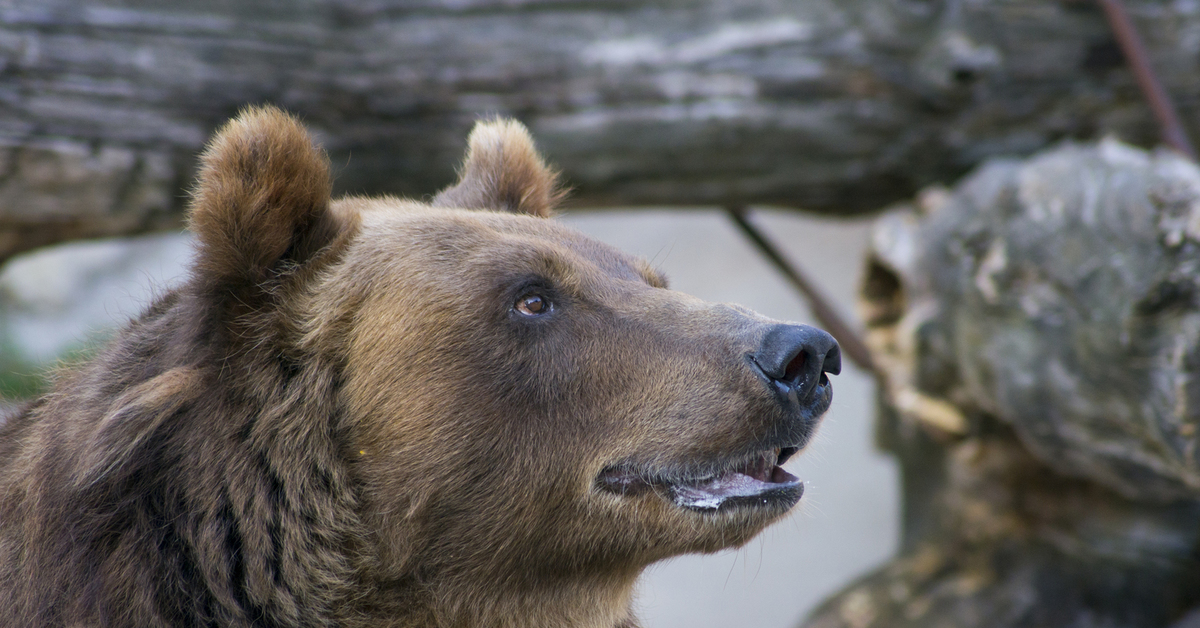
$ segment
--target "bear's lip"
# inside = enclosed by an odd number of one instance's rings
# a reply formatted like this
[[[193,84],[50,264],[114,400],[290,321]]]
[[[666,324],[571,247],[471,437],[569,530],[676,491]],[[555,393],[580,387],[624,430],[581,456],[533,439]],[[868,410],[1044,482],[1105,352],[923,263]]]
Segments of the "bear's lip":
[[[803,482],[779,466],[798,451],[798,447],[778,447],[757,451],[745,457],[730,460],[714,468],[660,472],[647,472],[628,465],[620,465],[606,468],[597,479],[597,485],[605,490],[623,495],[638,494],[652,488],[681,508],[699,512],[714,512],[737,506],[753,507],[774,505],[789,508],[798,502],[803,492]]]

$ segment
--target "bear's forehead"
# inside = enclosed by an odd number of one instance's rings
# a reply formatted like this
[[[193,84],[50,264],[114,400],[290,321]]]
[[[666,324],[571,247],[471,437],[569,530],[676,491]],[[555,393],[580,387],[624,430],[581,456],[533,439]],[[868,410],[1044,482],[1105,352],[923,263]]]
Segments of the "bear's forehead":
[[[609,277],[644,282],[655,287],[666,287],[666,278],[642,258],[628,254],[551,219],[491,211],[435,208],[418,202],[395,201],[373,202],[358,208],[362,216],[362,230],[357,240],[364,253],[383,258],[417,256],[423,264],[445,263],[462,269],[467,266],[513,268],[523,265],[546,266],[571,269],[573,273],[594,271]]]

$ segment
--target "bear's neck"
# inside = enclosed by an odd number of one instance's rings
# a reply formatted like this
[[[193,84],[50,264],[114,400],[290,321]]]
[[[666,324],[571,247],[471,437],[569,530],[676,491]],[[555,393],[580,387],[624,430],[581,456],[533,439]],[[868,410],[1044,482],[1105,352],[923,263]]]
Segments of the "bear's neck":
[[[519,590],[495,581],[483,584],[462,582],[459,586],[441,583],[419,585],[414,582],[377,587],[379,599],[370,614],[385,620],[371,625],[399,628],[428,628],[432,626],[462,628],[638,628],[631,606],[637,573],[618,576],[562,578],[551,584]]]

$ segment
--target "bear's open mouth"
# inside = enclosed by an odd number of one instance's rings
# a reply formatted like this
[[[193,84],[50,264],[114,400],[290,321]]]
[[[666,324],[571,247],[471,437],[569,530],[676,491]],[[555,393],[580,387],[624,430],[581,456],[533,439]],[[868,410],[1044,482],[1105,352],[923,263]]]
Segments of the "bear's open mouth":
[[[788,509],[799,500],[803,492],[803,483],[780,466],[799,450],[795,447],[783,447],[755,452],[747,457],[730,461],[713,468],[651,473],[624,465],[607,468],[598,476],[597,483],[600,488],[623,495],[636,494],[652,488],[680,507],[695,511],[710,512],[737,506],[757,506],[778,505]]]

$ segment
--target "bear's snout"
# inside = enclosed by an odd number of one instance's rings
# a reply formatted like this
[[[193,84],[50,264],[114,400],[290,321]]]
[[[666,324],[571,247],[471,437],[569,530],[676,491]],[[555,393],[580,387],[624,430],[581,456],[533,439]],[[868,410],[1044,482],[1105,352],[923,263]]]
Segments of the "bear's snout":
[[[792,405],[808,402],[811,396],[824,397],[829,388],[829,381],[825,374],[839,375],[841,368],[840,349],[835,339],[825,331],[807,325],[779,324],[767,331],[758,349],[747,357],[751,366],[772,388]]]

